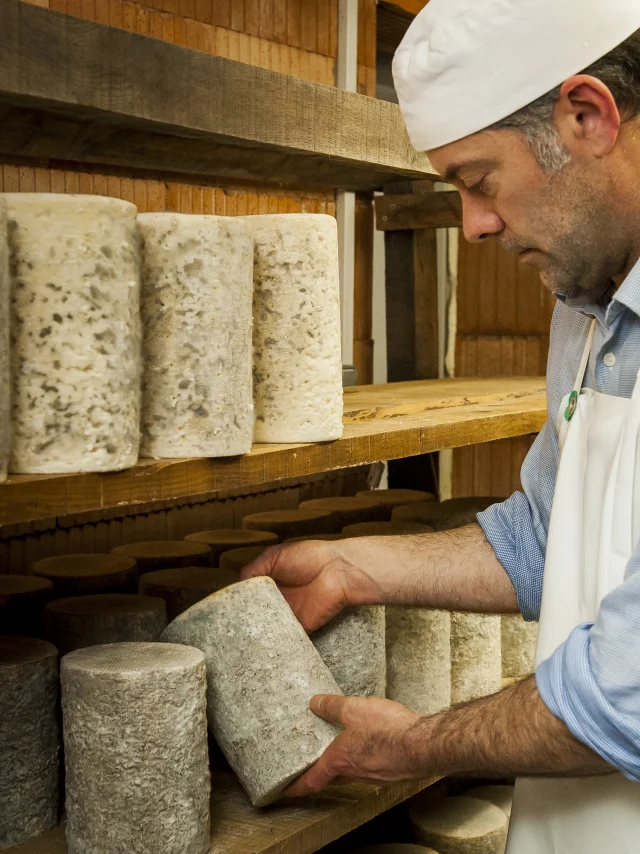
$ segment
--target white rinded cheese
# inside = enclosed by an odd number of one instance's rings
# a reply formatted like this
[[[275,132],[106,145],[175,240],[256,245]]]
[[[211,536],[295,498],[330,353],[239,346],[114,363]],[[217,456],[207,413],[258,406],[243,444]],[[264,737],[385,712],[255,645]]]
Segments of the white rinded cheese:
[[[151,213],[138,216],[142,242],[142,286],[141,309],[145,358],[143,379],[141,455],[150,457],[227,456],[248,453],[251,447],[253,428],[252,377],[252,301],[253,241],[243,219],[170,213]]]
[[[9,470],[18,473],[61,473],[120,470],[134,465],[138,457],[141,359],[139,311],[139,259],[135,205],[116,199],[95,196],[7,193],[9,242],[12,276],[12,393],[13,443]]]
[[[501,639],[500,616],[455,612],[451,616],[451,705],[476,699],[501,690]]]
[[[277,443],[326,441],[340,438],[342,434],[342,378],[337,229],[335,220],[328,215],[283,214],[247,217],[255,240],[254,261],[254,401],[256,409],[255,441]]]
[[[410,817],[416,841],[432,847],[441,854],[503,854],[507,837],[508,819],[504,812],[499,808],[488,802],[473,798],[470,791],[469,796],[449,797],[433,801],[428,797],[414,799],[410,808]]]
[[[519,613],[515,615],[502,615],[501,622],[502,670],[503,679],[523,677],[531,674],[534,669],[534,660],[538,631],[538,622],[526,622]]]

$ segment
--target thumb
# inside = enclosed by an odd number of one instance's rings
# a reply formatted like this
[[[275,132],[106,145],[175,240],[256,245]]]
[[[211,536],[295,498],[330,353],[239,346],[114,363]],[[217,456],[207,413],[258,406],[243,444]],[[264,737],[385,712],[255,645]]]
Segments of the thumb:
[[[342,724],[342,717],[345,705],[350,698],[340,695],[315,695],[310,702],[310,708],[313,713],[329,722]]]

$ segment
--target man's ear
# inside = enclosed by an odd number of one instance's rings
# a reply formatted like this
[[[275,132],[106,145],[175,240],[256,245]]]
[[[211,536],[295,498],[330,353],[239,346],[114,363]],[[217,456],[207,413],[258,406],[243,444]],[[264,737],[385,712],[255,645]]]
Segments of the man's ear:
[[[564,144],[575,157],[585,157],[602,158],[610,152],[617,140],[621,123],[620,113],[614,97],[609,88],[600,80],[589,75],[575,75],[564,82],[558,99],[554,108],[554,122]]]

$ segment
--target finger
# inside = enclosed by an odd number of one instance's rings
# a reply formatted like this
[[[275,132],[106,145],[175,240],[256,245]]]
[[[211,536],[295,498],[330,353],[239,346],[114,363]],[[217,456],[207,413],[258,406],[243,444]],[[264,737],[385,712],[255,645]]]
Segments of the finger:
[[[329,722],[342,724],[345,706],[351,698],[340,695],[327,695],[315,695],[310,702],[310,708],[313,713]]]
[[[262,576],[272,576],[278,554],[282,547],[281,545],[277,545],[266,548],[259,557],[247,565],[240,571],[240,580],[246,580],[250,578]]]
[[[329,748],[316,763],[290,786],[284,792],[284,797],[303,797],[312,794],[317,794],[333,782],[337,776],[331,767],[330,753],[328,757]]]

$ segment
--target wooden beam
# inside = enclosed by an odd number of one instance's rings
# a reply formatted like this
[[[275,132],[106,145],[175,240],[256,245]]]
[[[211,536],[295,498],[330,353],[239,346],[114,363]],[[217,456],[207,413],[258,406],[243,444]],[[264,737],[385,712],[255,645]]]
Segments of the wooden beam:
[[[397,7],[403,11],[415,16],[427,5],[428,0],[385,0],[385,4]]]
[[[0,527],[54,517],[80,514],[125,505],[136,505],[241,488],[387,460],[400,459],[438,450],[540,431],[546,417],[545,378],[516,378],[444,380],[346,388],[344,394],[344,437],[336,442],[299,445],[256,445],[249,455],[231,458],[142,460],[130,470],[105,474],[13,475],[0,487]]]
[[[38,160],[53,159],[198,175],[236,177],[287,186],[327,186],[369,191],[399,177],[436,178],[427,156],[413,151],[397,105],[284,75],[55,12],[16,0],[1,0],[0,19],[0,155]]]
[[[376,198],[376,229],[384,231],[409,230],[462,227],[462,207],[460,195],[456,190],[415,194],[386,194]]]

